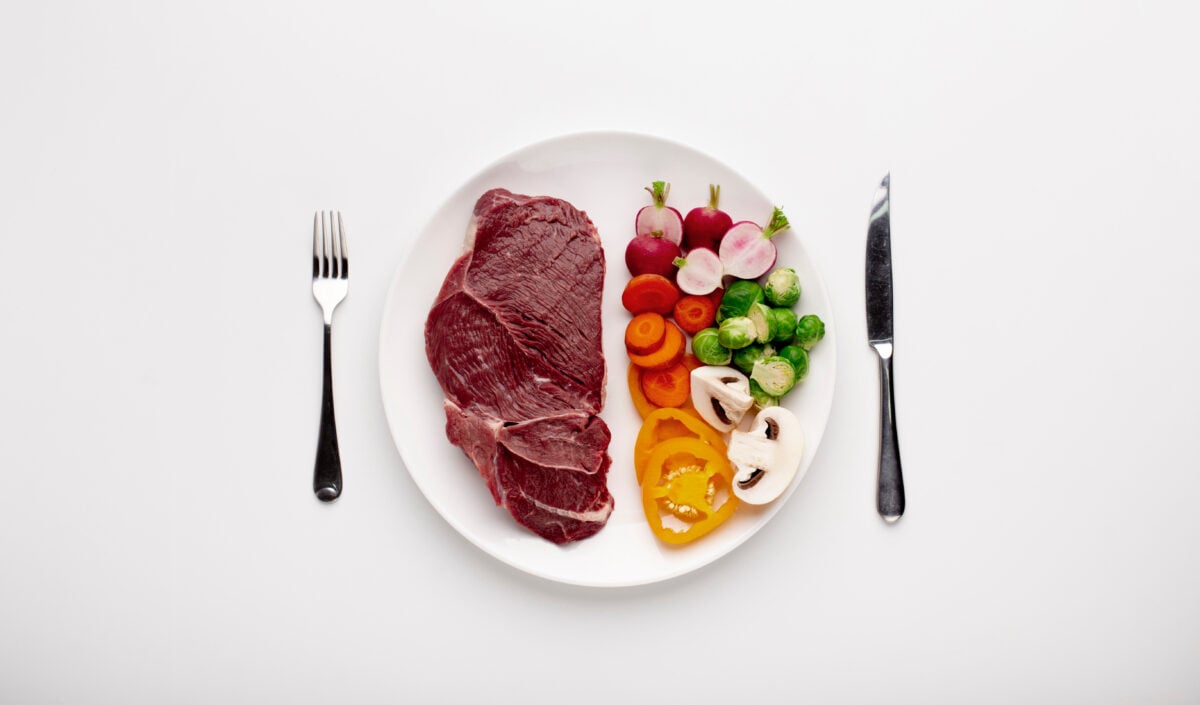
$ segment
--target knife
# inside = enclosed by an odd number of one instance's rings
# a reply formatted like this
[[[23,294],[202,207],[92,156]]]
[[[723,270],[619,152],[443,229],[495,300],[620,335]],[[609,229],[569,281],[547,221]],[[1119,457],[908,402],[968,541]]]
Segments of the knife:
[[[890,223],[890,173],[883,178],[876,192],[869,221],[866,256],[866,305],[868,341],[879,357],[880,384],[880,442],[877,499],[877,509],[882,518],[889,523],[894,523],[904,514],[905,497],[896,426],[893,384],[893,304]]]

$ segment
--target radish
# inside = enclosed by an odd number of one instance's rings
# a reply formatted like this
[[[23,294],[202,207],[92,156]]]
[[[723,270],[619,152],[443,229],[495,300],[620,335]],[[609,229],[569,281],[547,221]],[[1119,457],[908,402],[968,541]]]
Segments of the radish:
[[[720,185],[710,185],[710,200],[707,206],[694,208],[688,213],[683,222],[683,245],[688,250],[701,247],[717,251],[723,237],[732,225],[732,219],[728,214],[718,209]]]
[[[722,264],[717,254],[708,248],[697,248],[690,251],[686,257],[679,257],[674,260],[674,265],[678,267],[677,282],[679,288],[687,294],[704,295],[711,293],[721,285],[723,273]]]
[[[654,181],[651,186],[644,189],[652,195],[653,205],[643,207],[637,214],[635,222],[636,235],[641,236],[651,235],[664,238],[676,245],[681,244],[683,232],[683,220],[677,209],[665,205],[670,189],[670,185],[662,181]]]
[[[765,229],[750,221],[742,221],[733,225],[725,235],[720,244],[719,258],[724,268],[724,273],[742,279],[756,279],[768,271],[775,263],[777,256],[776,246],[770,238],[790,227],[786,217],[780,208],[776,207]]]
[[[625,261],[631,274],[635,276],[642,274],[657,274],[673,280],[676,274],[675,259],[681,255],[681,251],[678,245],[661,236],[646,235],[634,237],[627,246],[625,254]]]

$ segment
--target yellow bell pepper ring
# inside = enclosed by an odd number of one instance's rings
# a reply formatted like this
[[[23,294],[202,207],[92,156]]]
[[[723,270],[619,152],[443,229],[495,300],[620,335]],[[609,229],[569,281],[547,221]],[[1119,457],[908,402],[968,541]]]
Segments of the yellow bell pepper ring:
[[[726,521],[739,504],[732,491],[733,470],[723,451],[693,436],[668,439],[654,447],[647,460],[642,488],[643,507],[648,524],[655,535],[665,543],[675,545],[688,543],[705,535]]]
[[[646,464],[654,448],[664,441],[674,438],[696,438],[718,449],[723,457],[726,453],[726,445],[721,435],[713,428],[693,414],[680,409],[667,407],[655,410],[647,415],[635,442],[634,453],[634,464],[639,484],[643,481]]]

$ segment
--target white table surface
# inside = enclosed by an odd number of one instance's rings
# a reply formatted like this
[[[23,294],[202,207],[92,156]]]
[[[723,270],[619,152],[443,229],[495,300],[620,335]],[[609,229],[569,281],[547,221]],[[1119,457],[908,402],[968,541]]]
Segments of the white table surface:
[[[0,703],[47,703],[698,702],[829,703],[1196,702],[1200,697],[1200,475],[1194,441],[1200,420],[1195,266],[1200,256],[1196,12],[1168,5],[1098,2],[756,5],[640,2],[451,4],[211,2],[7,3],[0,10],[0,200],[5,204],[0,298],[5,304],[0,422]],[[823,267],[840,329],[837,392],[828,432],[802,489],[759,536],[707,569],[652,587],[607,591],[557,585],[514,571],[471,546],[431,509],[404,470],[381,413],[376,350],[383,295],[414,234],[451,191],[495,157],[550,136],[600,128],[670,136],[729,163],[782,203]],[[903,521],[888,527],[874,513],[877,370],[864,336],[862,264],[868,200],[884,171],[893,173],[897,404],[909,505]],[[337,407],[347,492],[333,507],[314,501],[309,486],[320,399],[320,317],[309,290],[309,224],[314,208],[344,211],[356,270],[334,329]]]

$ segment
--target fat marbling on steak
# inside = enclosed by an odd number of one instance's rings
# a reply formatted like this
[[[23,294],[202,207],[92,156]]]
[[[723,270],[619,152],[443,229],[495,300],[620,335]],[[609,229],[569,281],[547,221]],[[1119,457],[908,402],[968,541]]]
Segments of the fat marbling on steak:
[[[464,254],[454,263],[429,314],[425,329],[426,355],[445,395],[446,436],[474,462],[497,504],[506,508],[517,522],[555,544],[588,538],[604,527],[614,505],[606,485],[610,431],[598,414],[603,406],[606,371],[601,342],[601,302],[605,263],[598,233],[587,215],[560,198],[520,196],[503,189],[492,189],[478,199]]]

